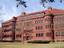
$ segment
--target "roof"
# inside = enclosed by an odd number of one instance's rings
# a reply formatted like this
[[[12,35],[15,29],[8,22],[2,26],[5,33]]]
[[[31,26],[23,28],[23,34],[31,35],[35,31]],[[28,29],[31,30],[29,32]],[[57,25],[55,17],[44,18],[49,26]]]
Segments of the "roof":
[[[25,16],[21,15],[17,16],[17,18],[20,17],[24,17],[32,15],[41,14],[39,13],[44,13],[45,11],[46,14],[49,13],[49,9],[46,10],[37,12],[35,12],[27,14],[26,12]],[[54,15],[59,14],[64,14],[64,10],[60,9],[51,8],[53,9],[51,11]],[[5,22],[4,23],[11,21],[12,19]]]

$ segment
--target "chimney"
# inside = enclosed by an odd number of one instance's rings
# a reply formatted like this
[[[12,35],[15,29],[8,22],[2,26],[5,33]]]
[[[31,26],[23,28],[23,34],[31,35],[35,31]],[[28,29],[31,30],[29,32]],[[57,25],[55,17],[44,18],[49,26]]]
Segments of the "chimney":
[[[17,16],[16,18],[14,15],[13,20],[17,20]]]
[[[52,7],[48,7],[48,9],[52,10]]]
[[[51,15],[52,13],[52,7],[48,7],[48,11]]]
[[[26,15],[26,12],[22,12],[21,15],[24,16]]]

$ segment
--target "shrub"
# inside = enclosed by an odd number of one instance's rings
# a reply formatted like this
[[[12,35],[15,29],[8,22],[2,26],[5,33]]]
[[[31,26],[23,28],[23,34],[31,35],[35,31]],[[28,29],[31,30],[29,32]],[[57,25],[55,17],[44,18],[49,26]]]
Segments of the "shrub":
[[[49,43],[51,41],[45,41],[39,40],[35,40],[33,41],[28,41],[28,43]]]

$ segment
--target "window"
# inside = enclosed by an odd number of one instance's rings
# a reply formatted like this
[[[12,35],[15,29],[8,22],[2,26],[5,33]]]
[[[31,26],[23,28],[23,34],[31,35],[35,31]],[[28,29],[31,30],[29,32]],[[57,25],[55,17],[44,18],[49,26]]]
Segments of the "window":
[[[24,25],[29,26],[31,26],[29,25],[33,22],[25,22]]]
[[[11,25],[3,25],[3,27],[9,27]]]
[[[61,36],[64,36],[64,32],[61,32]]]
[[[4,35],[3,37],[5,37],[3,38],[7,37],[5,38],[12,37],[12,35]]]
[[[51,36],[52,34],[53,33],[50,32],[46,33],[46,36]]]
[[[43,20],[38,20],[34,22],[37,24],[43,23]]]
[[[33,32],[33,30],[24,30],[24,32]]]
[[[38,33],[37,32],[36,37],[42,37],[43,35],[43,33]]]
[[[60,36],[60,32],[56,32],[56,36]]]
[[[64,32],[56,32],[56,36],[64,36]]]
[[[29,40],[30,38],[30,36],[26,36],[26,40]]]
[[[36,26],[36,30],[42,30],[43,28],[43,26]]]
[[[32,27],[33,26],[32,21],[30,22],[25,22],[24,25],[26,27]]]
[[[16,35],[16,37],[21,37],[21,35]]]
[[[51,18],[46,18],[45,21],[51,21]]]
[[[3,24],[2,27],[8,27],[14,25],[11,23],[7,24]]]
[[[21,31],[21,29],[20,28],[16,28],[16,31]]]
[[[12,31],[12,29],[4,29],[4,32]]]
[[[45,28],[51,28],[51,24],[49,25],[45,25]]]

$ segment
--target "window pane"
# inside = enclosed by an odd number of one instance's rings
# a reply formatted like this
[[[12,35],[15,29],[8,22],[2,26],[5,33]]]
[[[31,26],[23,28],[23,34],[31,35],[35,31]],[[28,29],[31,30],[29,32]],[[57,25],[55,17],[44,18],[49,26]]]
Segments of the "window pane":
[[[43,28],[43,26],[36,26],[36,30],[42,30]]]
[[[60,36],[60,32],[56,32],[56,36]]]
[[[38,33],[37,32],[36,37],[42,37],[43,35],[43,33]]]

